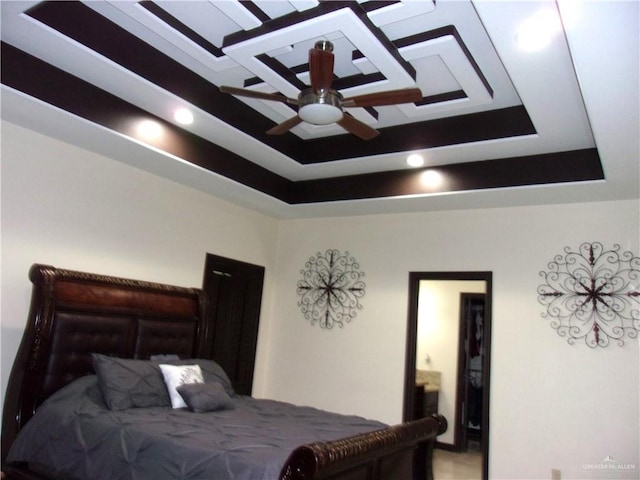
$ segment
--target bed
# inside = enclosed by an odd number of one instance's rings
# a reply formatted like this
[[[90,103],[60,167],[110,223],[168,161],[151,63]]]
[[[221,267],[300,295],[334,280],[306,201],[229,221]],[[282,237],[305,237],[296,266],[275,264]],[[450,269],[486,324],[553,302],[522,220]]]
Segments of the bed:
[[[6,389],[2,425],[2,471],[9,480],[128,478],[143,479],[338,479],[431,479],[431,450],[436,437],[447,429],[446,419],[437,415],[390,427],[358,416],[340,415],[312,408],[235,394],[222,368],[211,357],[213,326],[208,324],[206,294],[201,290],[81,272],[35,264],[28,273],[33,286],[29,317]],[[183,382],[186,373],[198,376],[194,381]],[[172,387],[175,375],[182,378]]]

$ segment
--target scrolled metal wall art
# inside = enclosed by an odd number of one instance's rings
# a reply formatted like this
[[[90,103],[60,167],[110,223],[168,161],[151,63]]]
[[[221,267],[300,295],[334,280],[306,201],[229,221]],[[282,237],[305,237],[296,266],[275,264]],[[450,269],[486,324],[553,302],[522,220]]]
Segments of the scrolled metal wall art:
[[[322,329],[330,329],[337,325],[343,328],[345,322],[349,322],[356,317],[358,311],[362,309],[360,299],[364,296],[366,285],[362,279],[364,275],[357,261],[346,251],[342,253],[336,249],[330,249],[323,253],[319,252],[305,263],[305,268],[301,271],[302,279],[297,282],[297,293],[300,299],[297,303],[306,319],[314,326],[317,322]]]
[[[623,337],[637,338],[640,327],[640,258],[627,251],[621,251],[621,246],[616,244],[611,248],[606,250],[600,242],[582,243],[576,251],[566,246],[563,254],[556,255],[548,265],[548,271],[539,272],[546,282],[537,288],[539,302],[547,307],[542,317],[551,319],[551,325],[561,337],[566,337],[569,344],[581,339],[590,347],[606,347],[611,340],[616,340],[621,347],[624,343]]]

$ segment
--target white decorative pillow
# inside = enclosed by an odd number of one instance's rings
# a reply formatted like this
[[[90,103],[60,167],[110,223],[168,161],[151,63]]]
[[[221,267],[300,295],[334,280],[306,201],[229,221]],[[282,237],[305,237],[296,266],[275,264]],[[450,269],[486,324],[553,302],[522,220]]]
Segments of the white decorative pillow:
[[[174,365],[160,364],[159,367],[161,369],[164,379],[171,401],[172,406],[174,409],[187,407],[187,405],[182,397],[177,391],[177,387],[184,384],[200,383],[204,383],[203,376],[199,365]]]

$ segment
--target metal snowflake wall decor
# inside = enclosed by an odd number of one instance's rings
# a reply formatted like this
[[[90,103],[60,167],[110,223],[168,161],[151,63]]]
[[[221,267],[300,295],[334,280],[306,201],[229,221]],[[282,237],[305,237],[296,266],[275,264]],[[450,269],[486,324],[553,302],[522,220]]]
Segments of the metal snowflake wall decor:
[[[617,340],[621,347],[624,343],[623,338],[626,333],[631,338],[636,338],[640,329],[640,259],[628,251],[621,252],[618,244],[606,251],[601,243],[582,243],[576,252],[565,246],[564,255],[558,255],[548,264],[549,270],[540,272],[545,281],[538,289],[538,298],[540,303],[546,306],[546,312],[542,314],[543,318],[552,318],[551,325],[561,337],[567,336],[568,343],[573,344],[575,340],[583,339],[589,347],[606,347],[611,339]]]
[[[304,316],[313,325],[317,322],[321,328],[330,329],[337,325],[342,328],[345,322],[350,322],[362,307],[360,300],[364,294],[366,285],[362,280],[364,273],[359,270],[360,266],[355,259],[346,250],[343,255],[339,250],[330,249],[323,253],[319,252],[305,263],[305,269],[301,270],[302,278],[297,284],[298,304]]]

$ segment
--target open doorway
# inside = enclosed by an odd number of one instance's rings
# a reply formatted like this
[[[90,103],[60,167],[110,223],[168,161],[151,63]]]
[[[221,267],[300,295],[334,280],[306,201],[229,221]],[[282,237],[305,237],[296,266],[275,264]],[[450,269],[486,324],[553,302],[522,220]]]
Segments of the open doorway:
[[[489,396],[492,280],[492,272],[409,272],[409,308],[405,374],[404,419],[408,420],[424,416],[428,411],[416,411],[416,405],[420,405],[419,397],[438,395],[437,411],[448,419],[449,430],[438,438],[435,449],[446,453],[449,459],[471,448],[479,452],[480,459],[476,478],[488,479],[489,425]]]
[[[485,353],[484,325],[485,321],[485,303],[486,293],[460,293],[460,317],[458,351],[458,358],[456,400],[456,411],[455,418],[458,419],[455,427],[454,446],[455,452],[468,452],[471,442],[472,448],[481,446],[482,440],[482,405],[483,399],[482,393],[484,388],[483,379],[483,360]]]

